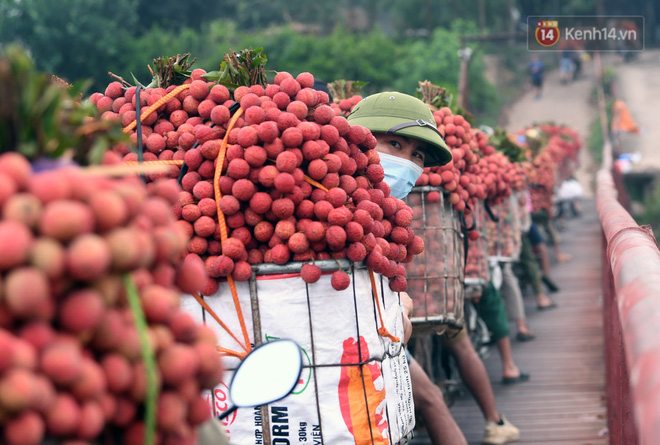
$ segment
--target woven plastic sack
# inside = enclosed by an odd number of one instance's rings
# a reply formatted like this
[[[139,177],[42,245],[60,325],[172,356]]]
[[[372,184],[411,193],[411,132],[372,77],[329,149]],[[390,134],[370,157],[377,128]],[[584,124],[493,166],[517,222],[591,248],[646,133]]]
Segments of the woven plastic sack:
[[[405,444],[411,439],[414,426],[414,409],[409,371],[402,343],[380,335],[378,329],[384,326],[391,335],[403,340],[403,330],[399,297],[378,274],[374,276],[378,301],[373,296],[370,271],[341,260],[343,270],[350,273],[351,285],[345,291],[335,291],[330,284],[330,270],[338,268],[335,261],[316,261],[327,272],[314,284],[305,284],[299,276],[300,263],[278,266],[270,264],[254,266],[256,272],[250,282],[237,283],[237,293],[245,323],[246,332],[251,344],[282,338],[295,340],[302,349],[304,366],[299,383],[290,396],[270,405],[254,409],[241,408],[224,420],[231,442],[236,444],[309,442],[314,443]],[[225,349],[242,352],[242,330],[228,284],[222,283],[217,294],[204,298],[205,310],[193,296],[183,296],[183,307],[197,319],[211,327],[221,339],[220,346]],[[216,415],[231,407],[227,387],[240,359],[229,356],[224,361],[227,370],[224,382],[207,395]],[[214,318],[219,318],[237,338],[232,338]]]

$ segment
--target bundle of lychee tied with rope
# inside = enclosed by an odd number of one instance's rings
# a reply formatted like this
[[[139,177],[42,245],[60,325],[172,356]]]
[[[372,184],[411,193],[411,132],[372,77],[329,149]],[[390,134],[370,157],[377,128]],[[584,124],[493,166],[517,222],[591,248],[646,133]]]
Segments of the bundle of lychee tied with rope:
[[[326,93],[312,89],[314,78],[309,72],[293,77],[289,72],[278,72],[269,84],[264,69],[266,57],[259,49],[227,53],[218,73],[195,69],[181,85],[139,89],[112,82],[104,95],[96,94],[91,98],[99,106],[113,111],[117,116],[106,114],[106,118],[121,119],[127,133],[144,147],[143,161],[173,163],[171,175],[179,177],[183,188],[174,211],[182,228],[193,237],[188,245],[188,252],[203,259],[210,277],[201,293],[205,295],[214,294],[223,278],[246,282],[252,274],[252,265],[263,263],[285,264],[291,261],[308,262],[301,277],[308,283],[317,281],[321,274],[314,261],[347,258],[354,262],[364,262],[368,268],[387,277],[393,291],[403,291],[406,287],[404,264],[423,251],[423,240],[411,230],[412,211],[404,202],[391,196],[375,147],[376,139],[367,128],[349,124],[345,117],[336,115]],[[333,288],[345,290],[350,284],[349,275],[338,269],[332,277]],[[136,162],[139,156],[126,145],[114,148],[124,162]],[[136,104],[141,104],[144,111],[136,112]],[[133,120],[139,113],[141,126]]]
[[[478,174],[479,170],[477,165],[480,159],[478,151],[478,144],[471,129],[471,125],[463,115],[453,112],[448,106],[452,100],[447,90],[428,81],[419,82],[418,95],[431,109],[438,129],[443,135],[448,147],[452,152],[453,157],[451,162],[441,166],[426,168],[416,184],[418,186],[428,185],[442,188],[449,194],[448,198],[456,211],[470,213],[470,203],[474,204],[475,199],[484,199],[486,195],[485,188]],[[429,198],[433,200],[440,199],[436,194],[430,194]]]

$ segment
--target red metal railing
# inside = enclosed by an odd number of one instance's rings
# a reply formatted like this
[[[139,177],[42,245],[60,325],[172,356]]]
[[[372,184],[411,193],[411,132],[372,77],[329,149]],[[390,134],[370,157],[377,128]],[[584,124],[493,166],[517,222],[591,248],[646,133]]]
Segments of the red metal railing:
[[[660,317],[660,251],[650,227],[639,227],[618,199],[617,182],[620,188],[623,182],[614,180],[612,173],[612,158],[611,145],[607,141],[603,150],[603,166],[597,177],[597,209],[603,232],[603,285],[605,352],[607,383],[608,426],[611,444],[622,445],[648,445],[660,443]],[[608,141],[606,117],[603,126],[604,140]],[[600,72],[600,60],[595,56],[596,72]],[[600,97],[601,118],[604,113],[604,100]]]

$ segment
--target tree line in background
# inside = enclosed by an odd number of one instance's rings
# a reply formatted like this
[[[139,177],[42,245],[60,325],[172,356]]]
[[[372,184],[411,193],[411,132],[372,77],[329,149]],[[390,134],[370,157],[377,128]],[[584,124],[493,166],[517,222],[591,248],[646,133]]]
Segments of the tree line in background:
[[[308,71],[324,80],[346,79],[367,82],[364,93],[393,89],[413,94],[419,80],[427,80],[456,91],[460,63],[457,52],[461,45],[460,36],[483,32],[514,30],[525,20],[511,11],[545,13],[552,3],[533,0],[464,0],[460,2],[421,0],[340,0],[333,2],[310,2],[306,0],[255,0],[242,2],[193,0],[186,1],[110,0],[0,0],[0,44],[19,41],[29,50],[38,68],[71,81],[92,79],[91,90],[101,90],[109,81],[108,70],[131,80],[131,72],[141,81],[148,82],[150,75],[146,67],[154,58],[188,52],[198,59],[194,67],[216,70],[225,52],[250,47],[264,47],[269,60],[266,69],[296,72]],[[478,52],[471,62],[469,72],[470,110],[486,121],[493,119],[500,104],[496,89],[484,79],[485,66]],[[562,3],[562,13],[593,11],[598,0],[572,0]]]

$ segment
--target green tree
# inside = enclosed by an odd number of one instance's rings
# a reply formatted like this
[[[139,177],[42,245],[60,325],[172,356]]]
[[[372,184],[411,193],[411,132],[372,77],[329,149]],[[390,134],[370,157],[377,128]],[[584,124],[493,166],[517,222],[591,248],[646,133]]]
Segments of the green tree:
[[[403,58],[396,60],[396,81],[393,86],[396,90],[412,94],[420,81],[428,80],[435,84],[448,88],[456,97],[460,64],[458,51],[461,47],[460,35],[472,33],[473,28],[469,24],[456,22],[455,26],[464,29],[460,33],[442,28],[437,28],[433,33],[430,41],[417,40],[410,43]],[[499,103],[495,89],[486,79],[484,75],[485,67],[480,52],[475,51],[469,66],[468,77],[470,111],[493,124],[499,111]]]
[[[116,67],[131,39],[131,32],[137,25],[137,0],[0,0],[0,42],[5,43],[17,41],[27,48],[35,61],[37,69],[49,72],[71,81],[83,77],[98,79],[95,87],[100,88],[99,81],[109,69]]]
[[[236,2],[231,2],[224,0],[217,0],[210,2],[206,0],[188,0],[184,1],[162,0],[158,1],[148,0],[138,0],[137,11],[141,27],[137,29],[138,35],[149,31],[154,25],[175,33],[185,28],[200,29],[202,25],[212,19],[220,17],[234,17],[236,13]]]
[[[310,71],[316,76],[328,81],[342,79],[368,81],[367,91],[376,91],[387,87],[391,88],[396,75],[393,63],[404,49],[379,31],[375,30],[363,35],[348,33],[341,27],[337,27],[333,33],[326,37],[303,36],[287,30],[266,39],[264,35],[251,35],[245,42],[252,46],[263,46],[263,42],[269,42],[265,45],[269,60],[267,69],[289,71],[296,74],[303,71]]]

